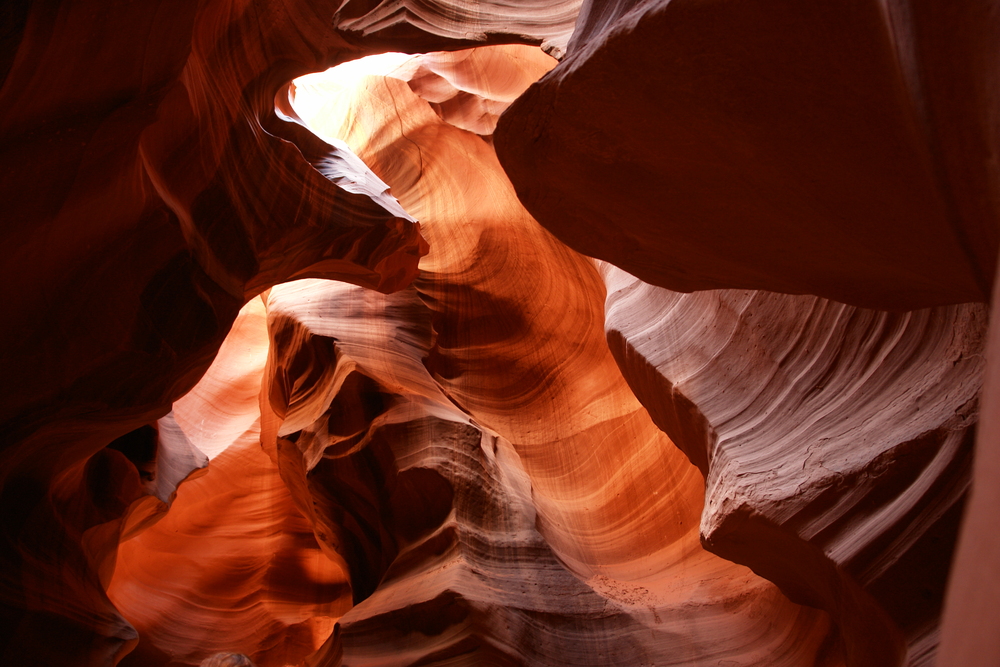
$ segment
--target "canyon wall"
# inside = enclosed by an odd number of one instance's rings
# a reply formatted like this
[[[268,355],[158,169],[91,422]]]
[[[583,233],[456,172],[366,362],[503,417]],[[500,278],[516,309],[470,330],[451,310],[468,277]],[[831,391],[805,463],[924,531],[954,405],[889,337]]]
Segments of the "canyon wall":
[[[997,240],[996,12],[984,3],[870,3],[790,8],[779,2],[463,3],[240,1],[107,6],[87,1],[25,4],[8,12],[0,50],[0,122],[6,289],[0,412],[0,665],[193,666],[221,650],[246,654],[262,667],[293,665],[989,665],[999,653],[990,602],[999,582],[992,514],[996,448],[986,349]],[[337,80],[294,77],[388,49],[422,53]]]

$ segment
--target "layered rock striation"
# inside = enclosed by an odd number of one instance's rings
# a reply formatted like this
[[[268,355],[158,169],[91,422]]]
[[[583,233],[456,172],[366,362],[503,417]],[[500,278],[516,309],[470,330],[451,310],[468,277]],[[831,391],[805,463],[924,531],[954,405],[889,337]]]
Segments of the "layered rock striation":
[[[614,266],[601,267],[609,290],[606,326],[610,346],[629,383],[656,422],[706,475],[706,504],[701,521],[702,540],[711,551],[750,566],[776,583],[793,599],[827,609],[843,628],[845,645],[855,664],[895,664],[909,654],[910,664],[931,664],[948,568],[969,476],[982,373],[986,309],[977,303],[898,314],[864,310],[814,297],[728,290],[681,294],[647,285]]]
[[[995,55],[998,16],[987,3],[851,3],[823,8],[766,2],[476,3],[221,1],[108,8],[83,0],[14,7],[0,41],[0,189],[4,197],[5,290],[0,420],[0,664],[194,666],[221,651],[250,655],[260,667],[425,664],[932,665],[936,659],[946,578],[974,464],[976,481],[946,612],[939,664],[989,664],[996,654],[989,594],[999,580],[991,561],[992,397],[984,396],[985,428],[972,458],[987,332],[985,301],[995,266],[997,218]],[[337,84],[291,79],[370,52],[437,50]],[[298,97],[319,91],[332,96],[307,108]]]
[[[554,550],[539,519],[535,478],[519,452],[531,450],[487,428],[443,393],[449,384],[433,379],[434,312],[423,303],[421,286],[386,298],[355,288],[316,281],[276,287],[267,299],[273,344],[268,376],[271,387],[265,407],[264,447],[273,443],[281,472],[333,556],[350,571],[356,605],[340,619],[340,633],[330,636],[344,664],[713,664],[721,660],[755,665],[765,653],[774,664],[813,664],[829,627],[824,614],[791,604],[770,584],[698,547],[694,524],[674,536],[643,534],[638,527],[691,501],[689,484],[661,487],[654,508],[622,518],[614,529],[633,552],[648,551],[642,572],[631,562],[601,561],[581,574]],[[527,409],[523,420],[512,420],[508,434],[535,422]],[[563,494],[580,494],[580,481],[563,483]],[[593,549],[586,536],[577,534],[577,549]],[[616,484],[608,469],[593,483]],[[639,485],[642,471],[635,470],[623,481]],[[726,632],[711,630],[721,617],[727,620]],[[289,395],[285,387],[315,388]],[[554,442],[549,458],[562,456]]]
[[[7,290],[0,365],[7,389],[0,404],[0,434],[4,448],[0,496],[5,509],[2,552],[5,660],[67,664],[116,661],[136,637],[106,599],[95,564],[114,559],[115,534],[135,503],[147,504],[138,466],[104,449],[120,435],[139,442],[143,465],[173,456],[151,426],[202,376],[244,302],[277,282],[308,276],[335,278],[391,292],[411,281],[426,246],[414,221],[385,191],[387,187],[344,148],[331,146],[274,114],[274,94],[293,77],[380,49],[387,40],[400,39],[398,19],[368,21],[386,10],[378,3],[302,3],[264,0],[257,2],[188,2],[110,9],[98,2],[20,3],[5,14],[0,121],[4,246],[12,250],[0,273]],[[510,35],[500,13],[486,11],[475,31],[457,31],[450,6],[422,4],[420,26],[407,24],[410,48],[421,49],[505,39],[566,42],[576,6],[541,6]],[[102,510],[87,517],[69,508],[87,506],[95,493],[109,498]],[[45,641],[51,627],[77,639],[63,645]],[[83,535],[98,526],[106,539],[90,542]]]

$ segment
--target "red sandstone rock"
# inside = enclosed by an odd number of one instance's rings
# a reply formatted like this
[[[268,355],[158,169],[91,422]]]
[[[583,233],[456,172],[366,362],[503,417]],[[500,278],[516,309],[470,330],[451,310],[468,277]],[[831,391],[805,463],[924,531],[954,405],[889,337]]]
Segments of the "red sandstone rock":
[[[297,277],[323,275],[390,291],[407,284],[425,247],[415,224],[377,185],[359,161],[276,118],[273,94],[293,77],[378,48],[397,23],[364,24],[381,10],[375,3],[215,2],[119,7],[83,0],[63,3],[16,3],[0,52],[0,138],[0,191],[6,208],[0,237],[9,253],[0,270],[5,292],[0,368],[7,388],[0,401],[0,423],[5,459],[0,475],[8,523],[3,529],[3,622],[0,631],[4,659],[70,664],[113,661],[125,652],[135,635],[104,600],[99,578],[87,563],[112,559],[114,540],[102,542],[105,553],[84,557],[79,539],[92,525],[47,499],[51,489],[89,464],[103,469],[120,512],[135,500],[130,472],[102,449],[111,441],[157,419],[203,374],[243,302],[275,283]],[[501,39],[507,21],[497,14],[475,34],[443,32],[433,15],[450,15],[446,6],[421,6],[424,24],[407,32],[410,49]],[[539,6],[534,17],[510,24],[524,41],[566,40],[575,14],[574,2],[561,7]],[[44,640],[51,626],[80,639],[62,648]],[[88,490],[70,502],[88,503]],[[124,516],[101,515],[114,523]]]
[[[344,663],[391,664],[421,660],[497,660],[549,664],[666,661],[670,655],[697,664],[726,659],[753,665],[768,653],[775,664],[811,664],[827,629],[823,617],[790,604],[760,579],[701,550],[694,527],[703,490],[692,468],[656,429],[628,391],[603,340],[601,305],[604,290],[591,264],[554,240],[519,209],[487,143],[446,123],[400,80],[369,78],[352,96],[345,90],[309,121],[321,133],[347,139],[419,219],[431,247],[411,295],[382,297],[351,288],[316,285],[278,286],[268,297],[273,346],[268,370],[277,454],[304,511],[313,512],[332,549],[361,561],[347,564],[367,593],[379,579],[383,583],[341,620]],[[420,460],[446,482],[432,497],[450,498],[455,512],[417,540],[394,537],[391,497],[377,502],[379,490],[360,481],[400,474],[385,462],[403,446],[409,466]],[[757,615],[786,619],[769,630],[750,630]],[[726,631],[711,631],[723,607],[733,613]],[[790,654],[775,649],[793,635],[798,637]],[[415,632],[428,618],[440,618],[433,630]],[[690,628],[683,638],[669,633],[673,623]],[[760,632],[759,643],[747,644],[742,632]],[[332,522],[348,508],[358,518]],[[522,589],[521,581],[537,582],[541,590]],[[457,170],[465,175],[460,187],[451,187]],[[616,657],[600,656],[601,641]],[[582,635],[561,626],[592,628]],[[350,496],[330,490],[350,486]],[[337,369],[320,374],[335,359]]]
[[[517,450],[528,451],[485,428],[451,402],[425,366],[435,339],[430,324],[440,316],[423,304],[421,288],[386,297],[343,285],[311,281],[276,287],[267,298],[273,343],[268,375],[270,386],[265,410],[275,414],[264,422],[265,445],[271,442],[284,478],[325,545],[350,573],[357,605],[340,620],[344,664],[481,664],[485,662],[541,664],[656,664],[680,657],[694,665],[725,659],[753,665],[767,652],[774,664],[811,664],[828,627],[824,615],[792,605],[765,582],[699,548],[693,526],[671,536],[643,530],[639,523],[676,515],[692,490],[685,476],[649,495],[630,491],[642,483],[641,462],[632,462],[633,473],[589,468],[590,478],[575,472],[557,443],[550,444],[547,467],[564,460],[571,477],[560,484],[562,496],[578,495],[593,485],[623,489],[610,501],[616,505],[639,504],[635,511],[607,526],[599,517],[588,522],[590,531],[613,531],[618,548],[628,547],[634,557],[645,550],[641,563],[605,561],[586,565],[588,581],[573,576],[537,529],[538,489]],[[508,425],[510,433],[539,427],[529,402]],[[597,535],[580,532],[562,538],[563,546],[593,552]],[[599,432],[577,434],[578,447],[607,436]],[[764,628],[755,619],[761,616],[782,621]],[[723,613],[728,620],[725,631],[712,628]],[[681,623],[690,629],[680,637],[670,629]],[[573,417],[567,415],[561,428],[570,429]],[[750,647],[746,634],[761,633]]]
[[[988,362],[982,398],[983,409],[979,433],[976,444],[972,488],[963,520],[961,536],[951,573],[941,634],[941,646],[937,664],[943,667],[956,667],[960,665],[988,665],[1000,659],[1000,637],[995,631],[997,617],[996,600],[1000,590],[1000,534],[996,529],[996,510],[1000,485],[1000,434],[998,430],[1000,366],[993,361],[1000,355],[1000,329],[996,326],[999,300],[995,290],[986,353]]]
[[[498,154],[526,207],[543,225],[576,250],[614,263],[649,283],[681,291],[721,288],[750,288],[822,296],[861,306],[902,310],[989,298],[1000,226],[1000,166],[990,157],[1000,151],[1000,137],[988,118],[996,116],[1000,20],[987,2],[883,3],[872,0],[835,4],[676,0],[587,4],[562,63],[515,103],[502,120],[496,137]]]
[[[297,510],[277,472],[256,441],[238,442],[214,458],[207,474],[186,484],[165,519],[119,547],[117,570],[108,591],[111,600],[141,635],[138,648],[120,664],[147,667],[170,664],[197,664],[218,651],[234,649],[252,655],[258,667],[297,664],[317,649],[332,631],[335,620],[350,607],[349,587],[341,567],[323,555],[313,538],[312,527]]]
[[[909,651],[908,664],[932,664],[945,581],[971,464],[972,428],[977,419],[986,307],[974,304],[897,314],[863,310],[817,298],[731,290],[682,294],[647,285],[612,266],[602,268],[609,291],[606,326],[610,345],[630,385],[658,423],[707,476],[706,505],[701,522],[702,540],[710,550],[747,565],[776,583],[793,599],[827,609],[841,627],[851,665],[898,664]]]
[[[603,339],[605,287],[591,264],[538,227],[517,201],[489,143],[495,116],[546,62],[517,48],[425,56],[402,79],[378,78],[332,105],[329,132],[349,140],[378,176],[338,142],[322,142],[294,123],[286,87],[292,76],[379,49],[426,50],[516,39],[563,53],[577,4],[374,3],[210,2],[115,7],[83,0],[55,6],[17,4],[0,50],[0,188],[5,204],[0,406],[0,665],[193,665],[217,650],[240,650],[265,665],[454,663],[836,665],[928,663],[972,432],[951,415],[972,415],[981,360],[954,354],[943,333],[982,331],[971,305],[898,316],[861,311],[812,297],[752,296],[768,317],[737,316],[737,331],[757,321],[759,346],[744,356],[735,337],[690,381],[701,388],[664,405],[656,384],[678,372],[621,360],[629,388]],[[673,288],[761,286],[896,310],[985,298],[997,249],[996,14],[987,3],[809,6],[678,0],[587,7],[565,61],[502,121],[497,142],[524,202],[570,244]],[[945,627],[942,665],[992,665],[990,595],[999,579],[989,566],[993,433],[987,427]],[[413,219],[431,242],[414,287],[389,298],[355,287],[297,284],[276,288],[268,305],[273,346],[263,340],[263,301],[247,309],[201,384],[169,408],[203,374],[244,301],[292,277],[332,277],[388,291],[405,286],[426,248]],[[706,332],[685,350],[709,349],[730,318],[705,319],[705,295],[674,296],[689,305],[681,319],[642,310],[643,328]],[[708,475],[702,534],[709,548],[758,570],[794,598],[830,612],[794,604],[766,579],[702,549],[695,526],[705,492],[697,472],[642,407]],[[791,333],[829,326],[844,345],[781,356]],[[655,367],[676,344],[641,343],[612,320]],[[792,382],[764,361],[779,359],[809,366]],[[805,393],[800,383],[821,366],[832,381]],[[257,449],[260,386],[266,454]],[[870,341],[855,328],[893,334]]]

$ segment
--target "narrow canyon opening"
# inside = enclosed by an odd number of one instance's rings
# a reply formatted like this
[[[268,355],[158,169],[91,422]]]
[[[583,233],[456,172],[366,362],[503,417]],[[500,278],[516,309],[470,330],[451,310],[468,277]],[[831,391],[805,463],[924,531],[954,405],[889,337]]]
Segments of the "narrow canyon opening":
[[[994,73],[1000,21],[971,1],[812,3],[674,0],[497,4],[456,0],[200,0],[98,7],[88,0],[31,2],[0,29],[0,196],[4,311],[0,348],[0,666],[196,667],[250,659],[256,667],[686,665],[701,667],[993,667],[1000,655],[1000,634],[993,632],[997,571],[995,406],[997,327],[987,322],[1000,231]]]

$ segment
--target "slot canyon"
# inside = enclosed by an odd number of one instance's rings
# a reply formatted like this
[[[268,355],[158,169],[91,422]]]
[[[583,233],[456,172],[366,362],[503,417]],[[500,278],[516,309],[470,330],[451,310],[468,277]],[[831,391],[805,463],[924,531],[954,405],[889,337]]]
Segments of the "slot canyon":
[[[824,4],[767,0],[60,0],[22,0],[0,9],[0,166],[3,306],[0,419],[0,667],[394,667],[398,666],[997,667],[1000,648],[1000,323],[990,324],[1000,233],[1000,5],[986,0],[843,0]]]

